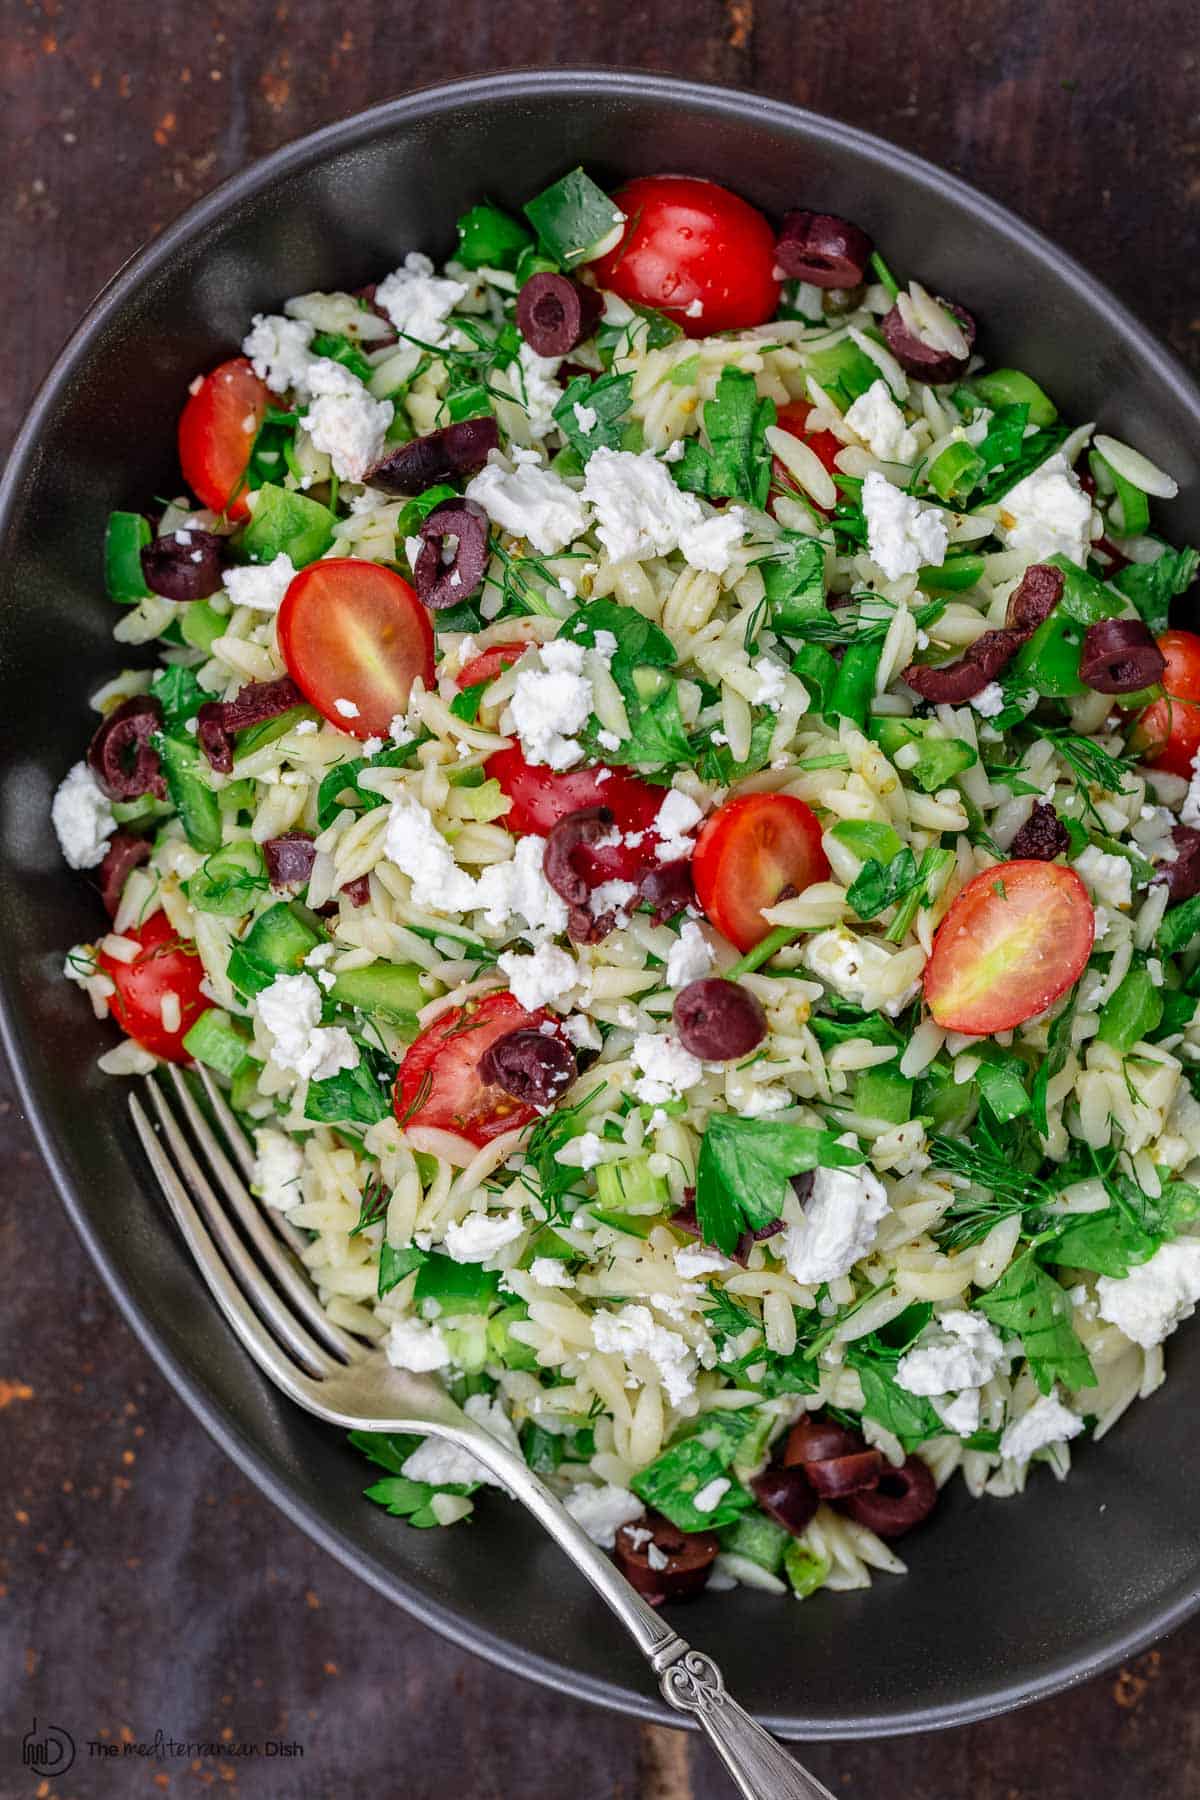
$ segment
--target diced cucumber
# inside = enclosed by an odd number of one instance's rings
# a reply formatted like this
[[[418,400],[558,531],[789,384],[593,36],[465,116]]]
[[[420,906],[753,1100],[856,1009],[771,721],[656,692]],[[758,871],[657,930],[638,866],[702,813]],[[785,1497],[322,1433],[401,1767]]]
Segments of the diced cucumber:
[[[291,904],[281,901],[260,915],[241,942],[235,945],[229,960],[227,971],[230,980],[241,993],[251,997],[270,986],[277,974],[296,973],[301,970],[305,957],[324,939],[297,912]]]
[[[541,248],[569,269],[603,255],[619,241],[625,222],[614,202],[579,166],[524,204],[523,211],[536,230]]]
[[[274,742],[294,729],[296,725],[305,720],[320,720],[315,708],[305,705],[293,708],[286,712],[256,725],[251,726],[238,735],[234,754],[235,762],[246,757]]]
[[[886,864],[899,854],[903,846],[901,840],[892,827],[882,822],[861,820],[845,820],[832,827],[831,836],[863,861],[874,859]]]
[[[970,390],[990,408],[1019,404],[1028,406],[1028,423],[1041,428],[1050,427],[1058,418],[1057,408],[1044,391],[1033,379],[1022,371],[1010,369],[1000,369],[972,377]]]
[[[181,610],[179,622],[184,642],[208,655],[216,639],[222,635],[228,622],[225,616],[220,613],[206,600],[199,600],[189,604]]]
[[[179,815],[189,842],[194,849],[207,853],[218,850],[222,843],[221,815],[215,794],[203,777],[200,753],[195,741],[181,739],[163,734],[156,739],[169,796]]]
[[[796,1597],[803,1600],[823,1586],[831,1571],[831,1560],[817,1552],[802,1538],[791,1540],[785,1551],[783,1561],[784,1571]]]
[[[528,1320],[528,1306],[519,1301],[502,1308],[487,1320],[487,1340],[493,1355],[511,1369],[533,1371],[538,1368],[536,1353],[531,1347],[512,1337],[510,1328],[514,1324]]]
[[[720,1540],[723,1551],[748,1558],[776,1576],[782,1571],[788,1546],[795,1541],[791,1534],[761,1512],[748,1510],[720,1531]]]
[[[133,603],[151,594],[142,572],[140,551],[153,540],[150,522],[140,513],[115,511],[110,514],[105,534],[104,555],[106,588],[110,598],[123,603]]]
[[[965,499],[984,478],[986,470],[982,457],[970,444],[956,441],[942,450],[925,472],[928,485],[944,500],[948,502]]]
[[[232,1074],[229,1102],[237,1112],[260,1118],[268,1116],[272,1110],[272,1102],[259,1093],[257,1083],[263,1064],[248,1055]]]
[[[532,245],[532,236],[525,226],[506,212],[486,202],[474,205],[457,220],[458,244],[458,260],[469,269],[486,268],[512,270],[523,250]]]
[[[287,554],[296,568],[300,569],[323,555],[332,541],[337,518],[329,508],[299,492],[265,482],[259,489],[250,519],[242,534],[241,549],[249,561],[262,564],[271,563],[279,554]]]
[[[925,1072],[918,1083],[915,1099],[916,1116],[930,1119],[932,1130],[942,1132],[964,1121],[975,1105],[975,1094],[971,1083],[956,1083],[951,1068],[936,1061]]]
[[[465,1374],[478,1374],[488,1361],[489,1343],[489,1329],[481,1319],[471,1325],[443,1328],[443,1336],[455,1364]]]
[[[922,591],[931,593],[956,592],[963,591],[975,586],[983,576],[985,565],[983,555],[967,552],[948,557],[940,567],[926,566],[919,571],[918,582]]]
[[[426,1300],[433,1300],[439,1303],[443,1315],[452,1318],[462,1314],[488,1312],[499,1290],[500,1271],[486,1271],[477,1263],[457,1263],[448,1255],[436,1251],[429,1254],[419,1270],[414,1290],[414,1301],[417,1305]]]
[[[416,1033],[416,1013],[427,1003],[428,997],[420,986],[420,971],[416,966],[380,962],[337,975],[329,994],[337,1004],[353,1007],[400,1026],[411,1025]]]
[[[135,826],[148,825],[158,820],[172,816],[174,809],[168,801],[159,800],[148,793],[126,802],[114,801],[112,807],[114,820],[119,824]]]
[[[222,1008],[210,1008],[200,1015],[183,1038],[183,1046],[194,1060],[231,1079],[247,1059],[252,1041],[250,1030]]]
[[[203,865],[191,876],[186,885],[189,900],[197,910],[228,917],[240,917],[252,908],[258,894],[266,890],[270,884],[260,847],[249,838],[224,845],[208,857]]]
[[[862,1070],[857,1076],[855,1090],[855,1110],[866,1117],[897,1125],[906,1123],[911,1116],[914,1082],[901,1073],[898,1064],[890,1063]]]
[[[623,1220],[630,1217],[657,1218],[670,1204],[670,1190],[664,1178],[651,1172],[648,1157],[636,1156],[619,1161],[600,1163],[595,1170],[599,1204],[607,1213],[619,1215]]]
[[[229,781],[217,792],[218,805],[223,813],[234,813],[244,810],[253,811],[256,803],[256,785],[253,779],[246,778]]]

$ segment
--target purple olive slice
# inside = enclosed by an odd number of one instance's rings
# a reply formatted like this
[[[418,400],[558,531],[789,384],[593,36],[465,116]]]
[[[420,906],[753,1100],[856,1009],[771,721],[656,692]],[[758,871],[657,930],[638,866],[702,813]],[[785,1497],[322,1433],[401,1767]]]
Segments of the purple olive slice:
[[[911,1454],[900,1468],[885,1467],[874,1490],[849,1495],[838,1503],[842,1510],[880,1537],[891,1538],[902,1535],[926,1519],[936,1506],[938,1494],[936,1482],[927,1465],[917,1456]]]
[[[196,526],[185,526],[154,539],[140,551],[142,573],[147,585],[154,593],[176,602],[189,602],[212,595],[221,585],[221,575],[225,554],[225,540],[213,533]]]
[[[966,309],[939,295],[936,303],[952,316],[961,329],[967,345],[967,354],[963,356],[928,343],[907,323],[898,303],[884,316],[881,325],[886,344],[906,372],[915,379],[927,384],[938,385],[960,378],[967,369],[976,334],[976,321]]]
[[[653,1511],[636,1522],[622,1526],[617,1533],[613,1557],[628,1581],[652,1604],[689,1598],[700,1592],[706,1584],[720,1547],[714,1531],[684,1532]]]
[[[1028,568],[1008,600],[1005,623],[1009,629],[1019,631],[1028,636],[1040,626],[1055,608],[1061,598],[1065,583],[1065,572],[1051,564],[1034,564]]]
[[[271,888],[280,888],[305,885],[308,881],[317,854],[310,832],[297,830],[265,841],[262,847]]]
[[[162,709],[158,700],[149,695],[138,695],[124,702],[106,715],[93,737],[86,753],[87,764],[111,801],[126,801],[148,794],[160,799],[165,798],[166,790],[158,754],[150,740],[162,727]]]
[[[457,422],[426,435],[395,446],[369,472],[366,479],[369,484],[389,494],[415,496],[436,484],[478,472],[486,463],[489,452],[499,447],[499,430],[495,417],[485,416]]]
[[[751,1480],[750,1485],[763,1511],[785,1530],[798,1538],[806,1530],[818,1508],[819,1498],[807,1478],[805,1471],[799,1468],[770,1468]]]
[[[597,291],[557,273],[539,272],[528,279],[521,288],[516,304],[516,323],[522,335],[536,353],[546,357],[564,357],[593,332],[603,310],[603,300]]]
[[[983,632],[968,648],[961,657],[940,665],[912,663],[903,670],[903,680],[930,704],[960,704],[980,694],[1012,660],[1024,641],[1022,633],[1002,628]]]
[[[152,846],[147,839],[119,829],[110,839],[98,872],[100,895],[110,919],[116,917],[127,878],[134,868],[149,860]]]
[[[414,583],[418,596],[424,605],[435,610],[452,606],[471,597],[480,587],[487,567],[489,526],[486,512],[476,503],[465,498],[445,501],[432,509],[418,527],[423,546],[413,566]]]
[[[859,226],[838,216],[797,209],[786,214],[775,248],[775,262],[787,276],[826,289],[855,289],[864,282],[873,249],[872,240]]]
[[[1200,830],[1177,823],[1172,829],[1172,839],[1177,853],[1174,861],[1159,863],[1154,879],[1166,883],[1170,903],[1174,905],[1200,894]]]
[[[479,1064],[479,1072],[483,1080],[498,1087],[521,1103],[541,1109],[552,1106],[575,1078],[577,1067],[573,1051],[560,1037],[542,1032],[534,1027],[522,1027],[498,1039],[484,1052]]]
[[[1134,693],[1160,682],[1165,671],[1165,659],[1147,626],[1141,619],[1109,618],[1091,624],[1084,634],[1079,667],[1080,678],[1095,691],[1106,694]]]
[[[689,983],[677,993],[673,1007],[673,1016],[681,1044],[693,1055],[708,1061],[736,1060],[748,1056],[766,1036],[767,1024],[764,1010],[755,996],[739,983],[718,977],[708,977]]]

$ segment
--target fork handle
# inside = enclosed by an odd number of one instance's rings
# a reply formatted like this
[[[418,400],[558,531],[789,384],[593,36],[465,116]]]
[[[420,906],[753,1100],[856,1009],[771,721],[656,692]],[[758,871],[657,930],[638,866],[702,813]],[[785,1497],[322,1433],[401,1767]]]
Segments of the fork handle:
[[[720,1669],[709,1656],[690,1647],[676,1636],[673,1651],[669,1645],[650,1659],[656,1670],[661,1669],[660,1688],[666,1702],[677,1711],[694,1716],[745,1800],[835,1800],[828,1789],[793,1760],[784,1749],[726,1690]],[[672,1656],[664,1666],[663,1654]]]
[[[627,1581],[607,1555],[597,1547],[554,1494],[523,1461],[476,1424],[463,1421],[459,1429],[441,1430],[477,1455],[542,1524],[627,1629],[658,1678],[664,1700],[675,1711],[693,1717],[721,1759],[744,1800],[835,1800],[830,1791],[796,1763],[784,1749],[727,1691],[718,1664],[678,1635]]]

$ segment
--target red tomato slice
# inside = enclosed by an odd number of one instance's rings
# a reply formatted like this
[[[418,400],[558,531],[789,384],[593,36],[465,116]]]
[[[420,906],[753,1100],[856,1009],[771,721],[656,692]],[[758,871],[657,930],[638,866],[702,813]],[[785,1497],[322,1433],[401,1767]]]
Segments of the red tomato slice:
[[[1131,739],[1131,748],[1149,764],[1186,778],[1192,773],[1192,763],[1200,748],[1200,636],[1184,630],[1169,630],[1156,640],[1166,662],[1162,685],[1169,699],[1156,701],[1141,714]]]
[[[581,875],[592,888],[612,879],[635,880],[641,871],[656,862],[654,847],[658,840],[652,829],[666,791],[652,786],[624,769],[609,769],[603,765],[560,772],[527,763],[518,745],[492,754],[485,766],[487,776],[496,779],[513,804],[503,823],[514,833],[545,836],[559,820],[578,809],[603,805],[613,811],[615,828],[628,835],[645,834],[639,844],[580,850],[574,860]]]
[[[522,641],[495,645],[473,657],[462,667],[455,679],[457,687],[464,690],[481,683],[494,681],[499,674],[516,662],[530,645]]]
[[[204,972],[197,950],[188,941],[181,938],[162,911],[154,914],[140,930],[123,933],[142,946],[133,962],[122,962],[101,950],[98,964],[114,983],[117,991],[108,1001],[109,1011],[126,1033],[155,1056],[181,1064],[191,1060],[181,1041],[199,1015],[210,1008],[212,1002],[199,991]],[[179,1002],[181,1019],[177,1028],[171,1030],[163,1023],[161,1005],[167,995],[174,995]]]
[[[759,325],[771,318],[779,305],[780,284],[775,277],[775,233],[765,217],[736,194],[704,178],[680,175],[637,177],[616,192],[612,197],[629,221],[618,247],[590,265],[599,286],[612,290],[628,302],[668,313],[690,337]]]
[[[510,992],[500,990],[442,1015],[410,1044],[398,1070],[393,1099],[396,1118],[406,1126],[431,1127],[456,1133],[480,1147],[502,1133],[532,1122],[538,1115],[536,1109],[520,1102],[499,1087],[483,1082],[477,1067],[486,1050],[499,1039],[521,1028],[536,1028],[551,1016],[542,1010],[531,1014],[521,1007]]]
[[[812,809],[797,797],[777,794],[751,794],[729,801],[707,820],[698,836],[692,876],[700,903],[712,924],[743,953],[753,948],[772,928],[762,916],[763,909],[828,877],[831,868],[821,845],[822,828]]]
[[[1014,860],[984,870],[965,885],[939,926],[924,974],[924,998],[935,1021],[946,1029],[980,1036],[1010,1029],[1042,1012],[1078,979],[1088,960],[1094,940],[1094,911],[1085,884],[1072,868],[1037,860]]]
[[[209,374],[185,404],[178,426],[178,453],[184,480],[199,500],[216,512],[227,511],[230,518],[241,519],[249,516],[245,500],[239,493],[255,438],[271,398],[270,390],[256,377],[247,358],[235,358],[220,365]]]
[[[420,675],[428,688],[434,682],[434,637],[429,615],[408,583],[389,567],[356,558],[334,558],[311,563],[294,578],[285,595],[277,617],[277,638],[289,672],[308,700],[337,728],[361,739],[388,735],[392,718],[406,710],[413,681]],[[338,709],[339,699],[358,709],[356,714]]]

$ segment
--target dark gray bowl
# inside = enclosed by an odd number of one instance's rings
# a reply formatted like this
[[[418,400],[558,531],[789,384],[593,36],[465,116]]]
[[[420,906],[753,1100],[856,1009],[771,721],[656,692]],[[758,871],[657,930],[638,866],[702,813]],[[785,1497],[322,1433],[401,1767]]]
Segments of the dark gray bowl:
[[[1075,419],[1096,418],[1176,473],[1184,490],[1171,522],[1178,538],[1200,537],[1200,400],[1180,368],[1101,287],[1016,218],[924,163],[864,134],[760,98],[641,75],[578,72],[507,74],[424,91],[319,132],[224,184],[136,257],[99,298],[49,376],[15,449],[0,498],[0,584],[0,918],[6,1037],[29,1111],[72,1218],[128,1318],[170,1380],[233,1458],[296,1522],[359,1574],[439,1630],[509,1668],[625,1712],[664,1719],[643,1666],[605,1610],[525,1515],[493,1496],[469,1531],[413,1532],[359,1498],[366,1470],[338,1439],[277,1396],[234,1344],[175,1237],[129,1132],[123,1083],[100,1077],[93,1065],[111,1030],[93,1023],[79,994],[58,979],[65,947],[98,931],[97,897],[61,864],[48,819],[51,793],[89,734],[86,694],[121,661],[101,583],[100,546],[106,513],[177,487],[173,430],[189,378],[237,345],[251,313],[307,288],[357,286],[381,275],[409,248],[448,252],[455,215],[484,192],[513,205],[580,160],[603,179],[664,168],[712,175],[774,213],[805,202],[845,213],[872,230],[891,262],[974,309],[987,353],[1031,370]],[[1065,1487],[1038,1471],[1024,1500],[973,1503],[956,1487],[931,1528],[905,1544],[908,1579],[881,1578],[870,1592],[792,1604],[748,1591],[705,1597],[679,1616],[682,1629],[720,1657],[732,1689],[783,1734],[817,1737],[907,1732],[976,1718],[1060,1688],[1131,1652],[1188,1616],[1200,1597],[1200,1486],[1187,1477],[1192,1438],[1188,1392],[1200,1377],[1200,1332],[1172,1346],[1173,1389],[1139,1408],[1101,1445],[1083,1449]]]

